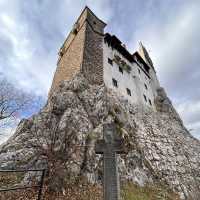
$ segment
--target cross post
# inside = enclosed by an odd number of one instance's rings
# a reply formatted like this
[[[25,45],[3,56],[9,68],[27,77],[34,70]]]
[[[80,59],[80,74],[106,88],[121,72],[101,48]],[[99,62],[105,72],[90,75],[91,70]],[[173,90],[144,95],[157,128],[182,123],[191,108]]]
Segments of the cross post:
[[[124,149],[123,148],[123,141],[122,141],[117,133],[116,125],[113,123],[107,123],[109,124],[104,124],[103,129],[103,140],[98,140],[96,143],[95,148],[95,152],[98,154],[103,154],[103,165],[104,167],[103,172],[104,176],[103,181],[104,200],[119,200],[120,198],[120,194],[119,177],[117,165],[117,154],[125,153]]]

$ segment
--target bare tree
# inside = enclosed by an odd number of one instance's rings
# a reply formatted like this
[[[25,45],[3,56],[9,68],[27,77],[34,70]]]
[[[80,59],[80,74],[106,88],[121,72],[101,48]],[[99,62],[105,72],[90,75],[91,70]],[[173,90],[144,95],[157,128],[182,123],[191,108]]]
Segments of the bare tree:
[[[3,119],[14,117],[17,113],[19,111],[23,109],[30,100],[23,92],[21,92],[17,89],[5,79],[1,79],[3,80],[0,80],[0,120],[5,120]]]
[[[34,112],[37,103],[38,108],[39,102],[41,102],[41,99],[30,94],[26,93],[21,90],[17,88],[6,79],[2,77],[0,77],[0,128],[1,128],[0,134],[3,134],[4,131],[1,129],[6,127],[7,127],[17,121],[16,120],[16,119],[20,119],[24,112],[28,113],[33,112]]]
[[[84,151],[84,146],[81,146],[78,141],[76,132],[73,128],[62,130],[60,130],[59,123],[59,119],[54,114],[46,112],[42,112],[37,119],[37,123],[33,124],[30,133],[30,138],[33,138],[33,140],[25,141],[24,147],[28,141],[30,147],[34,148],[35,155],[35,159],[32,159],[33,163],[32,162],[34,168],[34,162],[40,160],[44,159],[47,165],[46,165],[48,172],[47,183],[50,190],[62,190],[64,185],[68,182],[73,178],[77,177],[73,175],[70,171],[70,165],[75,165],[80,166],[79,159],[77,160],[78,154],[80,158]]]

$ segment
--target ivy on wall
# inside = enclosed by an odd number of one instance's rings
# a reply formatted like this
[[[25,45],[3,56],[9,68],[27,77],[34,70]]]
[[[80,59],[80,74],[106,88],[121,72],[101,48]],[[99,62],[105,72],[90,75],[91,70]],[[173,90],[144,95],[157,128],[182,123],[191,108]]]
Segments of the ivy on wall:
[[[120,58],[120,56],[119,56],[115,54],[114,53],[114,57],[113,61],[117,64],[124,70],[128,73],[132,72],[131,71],[131,66],[126,63],[125,61]]]

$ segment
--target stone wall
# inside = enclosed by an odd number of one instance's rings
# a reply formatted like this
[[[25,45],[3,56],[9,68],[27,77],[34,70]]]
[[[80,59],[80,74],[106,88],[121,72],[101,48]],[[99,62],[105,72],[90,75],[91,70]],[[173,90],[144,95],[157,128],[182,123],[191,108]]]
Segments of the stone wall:
[[[90,23],[88,23],[86,27],[86,33],[85,44],[84,53],[83,68],[83,72],[85,76],[89,81],[91,83],[98,84],[102,84],[103,82],[103,39],[102,28],[101,32],[97,32],[95,31]]]
[[[87,14],[86,12],[83,12],[81,16],[79,18],[76,24],[77,26],[76,30],[72,30],[67,38],[64,43],[60,50],[59,55],[57,66],[54,76],[51,88],[49,94],[50,95],[55,90],[56,90],[61,81],[66,80],[70,80],[76,73],[80,71],[82,61],[83,57],[84,42],[85,36],[85,32],[86,28],[85,21]]]
[[[49,94],[49,96],[57,89],[60,83],[64,80],[70,80],[76,74],[81,71],[82,71],[87,78],[93,83],[102,83],[103,79],[102,80],[103,74],[103,52],[102,48],[103,34],[103,30],[106,24],[103,22],[94,15],[90,9],[86,7],[83,11],[75,24],[73,28],[60,50],[59,55],[56,72],[55,72],[51,88]]]

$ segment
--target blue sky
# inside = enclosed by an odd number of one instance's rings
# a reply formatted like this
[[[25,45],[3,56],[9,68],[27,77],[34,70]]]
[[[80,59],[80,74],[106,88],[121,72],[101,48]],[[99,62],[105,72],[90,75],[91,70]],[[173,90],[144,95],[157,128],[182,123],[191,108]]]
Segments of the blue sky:
[[[56,66],[57,56],[58,51],[76,19],[85,5],[88,5],[96,14],[108,24],[105,31],[110,32],[116,35],[126,44],[131,53],[137,50],[138,42],[142,41],[150,53],[156,69],[161,84],[166,90],[169,96],[182,118],[185,124],[191,131],[193,135],[200,138],[200,86],[199,82],[200,76],[200,17],[200,0],[91,0],[27,0],[0,0],[0,73],[7,77],[7,79],[13,83],[19,88],[32,93],[38,96],[40,95],[46,98]]]

